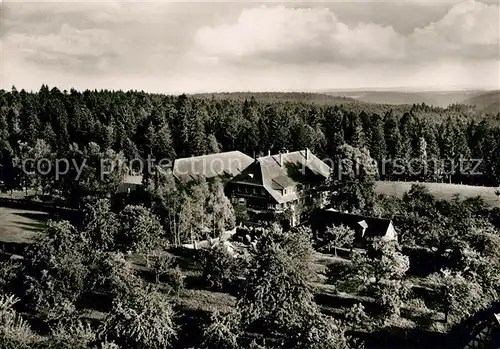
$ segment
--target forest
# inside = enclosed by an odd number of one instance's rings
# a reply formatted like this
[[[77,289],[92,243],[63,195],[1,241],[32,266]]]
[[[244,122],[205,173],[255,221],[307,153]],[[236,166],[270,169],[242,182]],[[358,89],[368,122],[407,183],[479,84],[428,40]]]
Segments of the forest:
[[[63,91],[43,85],[37,93],[22,90],[0,91],[0,176],[7,190],[28,187],[20,166],[26,158],[87,158],[92,154],[100,153],[131,160],[151,156],[156,159],[171,159],[231,150],[239,150],[251,156],[308,148],[323,159],[335,159],[338,147],[345,143],[353,147],[366,149],[379,166],[380,180],[395,180],[445,182],[490,186],[498,186],[500,179],[500,115],[481,115],[470,106],[452,105],[445,109],[426,105],[388,105],[361,103],[354,99],[309,93],[234,93],[228,94],[167,96],[136,91]]]
[[[59,214],[23,213],[46,220],[23,228],[35,230],[36,237],[15,253],[2,245],[0,262],[0,348],[81,349],[157,348],[346,349],[383,348],[459,348],[471,329],[461,323],[498,301],[500,290],[500,208],[490,206],[481,198],[442,200],[431,195],[424,185],[415,184],[399,198],[374,194],[374,185],[378,179],[467,183],[492,186],[500,183],[500,129],[498,115],[480,115],[468,106],[453,105],[445,109],[421,105],[394,106],[359,103],[350,99],[311,94],[250,94],[162,96],[133,91],[61,91],[43,86],[38,93],[0,91],[1,171],[7,204],[12,193],[34,192],[42,197],[60,198],[63,208],[79,215],[75,220]],[[125,174],[123,167],[103,178],[100,160],[126,161],[138,158],[175,158],[237,149],[251,155],[308,148],[323,159],[353,160],[348,168],[333,167],[325,186],[330,195],[328,204],[339,210],[390,219],[398,235],[397,241],[375,240],[364,249],[352,248],[356,232],[345,226],[330,226],[323,235],[315,237],[307,224],[296,227],[281,224],[283,217],[255,226],[243,226],[244,215],[232,206],[219,179],[182,184],[156,166],[152,174],[145,174],[142,187],[117,203],[116,189]],[[41,168],[26,167],[25,159],[47,159],[49,165],[63,158],[87,163],[80,174],[73,168],[59,178]],[[480,176],[465,168],[446,168],[455,161],[480,158]],[[404,167],[418,165],[420,170],[433,161],[443,161],[443,167],[421,172]],[[399,168],[380,168],[385,159],[400,159]],[[185,247],[204,238],[210,242],[208,248]],[[220,241],[227,230],[233,230],[228,247]],[[19,207],[2,211],[19,218]]]

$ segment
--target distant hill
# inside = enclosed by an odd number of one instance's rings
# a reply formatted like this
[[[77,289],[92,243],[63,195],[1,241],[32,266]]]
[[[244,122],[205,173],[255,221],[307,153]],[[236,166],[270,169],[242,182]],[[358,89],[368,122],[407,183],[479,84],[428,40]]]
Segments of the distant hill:
[[[500,113],[500,90],[496,90],[477,95],[464,101],[463,100],[463,104],[472,105],[476,106],[476,109],[481,112],[491,114],[495,114]]]
[[[286,102],[296,102],[325,105],[343,105],[346,110],[358,113],[363,111],[369,114],[375,113],[382,115],[391,110],[398,114],[410,111],[413,104],[423,104],[439,108],[446,108],[453,104],[468,105],[475,105],[478,112],[496,115],[500,110],[500,91],[481,91],[475,90],[453,91],[399,91],[391,90],[369,91],[357,90],[341,91],[335,90],[325,91],[310,92],[228,92],[192,94],[193,97],[210,99],[243,101],[253,99],[263,103]]]
[[[361,102],[383,104],[401,105],[408,104],[419,104],[424,103],[428,105],[445,108],[451,104],[461,104],[466,100],[481,95],[485,91],[469,90],[465,90],[463,91],[424,91],[412,92],[390,91],[325,91],[325,93],[334,96],[341,96],[355,99]]]
[[[218,93],[210,93],[194,94],[191,96],[208,98],[236,100],[250,100],[253,96],[257,101],[272,102],[280,101],[285,102],[301,102],[325,104],[331,105],[348,104],[358,104],[362,102],[350,97],[344,96],[336,96],[323,93],[303,92],[222,92]]]

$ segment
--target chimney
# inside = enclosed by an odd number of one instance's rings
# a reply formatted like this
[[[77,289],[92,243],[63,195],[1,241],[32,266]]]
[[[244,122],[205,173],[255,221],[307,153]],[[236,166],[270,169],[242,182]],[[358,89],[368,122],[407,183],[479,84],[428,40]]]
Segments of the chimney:
[[[309,150],[307,147],[305,150],[305,156],[307,162],[309,159]]]
[[[279,154],[279,157],[280,167],[283,167],[283,155],[281,151]]]
[[[266,156],[270,156],[271,155],[271,151],[269,149],[268,151],[268,155]]]

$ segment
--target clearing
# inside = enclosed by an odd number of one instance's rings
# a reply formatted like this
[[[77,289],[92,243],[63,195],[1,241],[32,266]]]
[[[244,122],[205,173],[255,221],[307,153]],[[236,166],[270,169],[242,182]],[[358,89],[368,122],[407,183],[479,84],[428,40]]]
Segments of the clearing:
[[[430,193],[434,195],[437,199],[444,200],[451,200],[455,194],[459,194],[462,199],[480,196],[485,200],[485,202],[493,207],[500,207],[500,197],[495,194],[495,190],[499,188],[491,187],[475,186],[455,184],[443,183],[410,182],[387,181],[377,181],[375,189],[376,193],[391,196],[401,196],[410,189],[413,184],[421,184],[427,187]]]
[[[31,243],[36,233],[43,229],[45,225],[45,220],[46,222],[50,215],[44,212],[12,208],[0,207],[0,243]]]

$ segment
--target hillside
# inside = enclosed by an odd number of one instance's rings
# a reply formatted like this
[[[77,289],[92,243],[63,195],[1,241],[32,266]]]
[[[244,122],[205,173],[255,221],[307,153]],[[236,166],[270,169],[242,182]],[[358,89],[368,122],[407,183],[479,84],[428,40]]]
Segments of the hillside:
[[[500,90],[494,90],[496,91],[491,91],[477,95],[464,101],[463,104],[474,105],[478,111],[491,114],[495,114],[500,113]]]
[[[416,92],[390,91],[335,91],[325,92],[333,96],[353,98],[361,102],[370,103],[399,105],[410,104],[419,104],[424,103],[428,105],[445,108],[451,104],[462,103],[469,98],[473,98],[483,93],[483,91],[467,90],[463,91],[420,91]]]
[[[481,196],[485,202],[493,207],[500,207],[500,197],[496,196],[495,193],[496,188],[492,187],[475,186],[444,183],[426,183],[422,182],[418,183],[412,182],[404,182],[380,181],[376,183],[375,192],[383,195],[400,197],[411,189],[412,184],[422,184],[426,186],[431,194],[433,194],[438,200],[450,200],[457,194],[463,199]]]
[[[195,94],[189,95],[195,98],[206,98],[220,101],[225,100],[241,102],[254,98],[257,102],[266,104],[285,103],[302,103],[311,105],[328,106],[342,106],[347,111],[359,114],[363,111],[369,114],[375,113],[381,115],[392,110],[395,114],[402,114],[410,111],[412,105],[399,105],[383,104],[360,101],[353,97],[333,95],[319,92],[228,92],[212,93]]]
[[[265,102],[301,102],[333,105],[342,104],[359,104],[360,101],[346,96],[335,96],[322,93],[298,92],[222,92],[218,93],[213,93],[193,94],[192,97],[213,98],[219,100],[226,100],[224,99],[244,101],[246,99],[255,98],[255,100]]]

